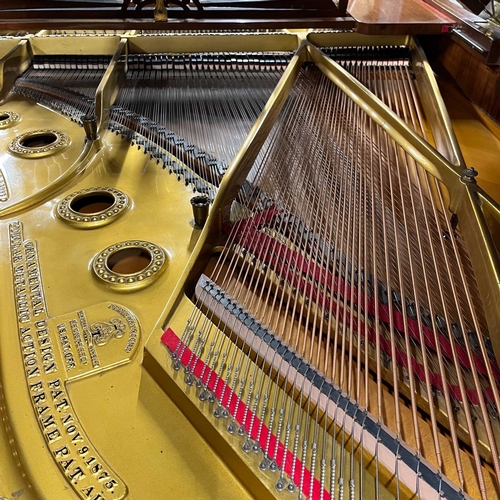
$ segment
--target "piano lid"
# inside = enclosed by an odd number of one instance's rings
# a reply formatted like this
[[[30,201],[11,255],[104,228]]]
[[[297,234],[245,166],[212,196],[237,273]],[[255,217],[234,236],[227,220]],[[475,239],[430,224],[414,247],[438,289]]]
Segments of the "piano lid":
[[[20,2],[7,0],[0,7],[0,29],[14,30],[19,29],[85,29],[146,29],[150,30],[165,29],[179,30],[200,29],[271,28],[316,28],[355,29],[360,32],[374,34],[438,34],[448,30],[456,22],[447,15],[419,0],[405,0],[396,4],[391,0],[372,3],[365,0],[290,0],[199,0],[192,2],[181,0],[170,2],[147,0],[104,0],[100,2],[93,0],[24,0]],[[168,26],[162,21],[168,20]]]
[[[271,23],[302,20],[309,25],[311,20],[315,20],[315,24],[321,23],[326,25],[330,22],[346,16],[347,0],[293,0],[289,1],[277,0],[176,0],[172,2],[149,0],[105,0],[101,1],[89,0],[25,0],[20,2],[13,0],[7,0],[0,6],[3,22],[10,25],[36,20],[46,24],[83,22],[97,19],[108,24],[116,23],[123,27],[123,23],[145,23],[167,19],[214,20],[229,23],[240,22],[244,23],[257,21]]]

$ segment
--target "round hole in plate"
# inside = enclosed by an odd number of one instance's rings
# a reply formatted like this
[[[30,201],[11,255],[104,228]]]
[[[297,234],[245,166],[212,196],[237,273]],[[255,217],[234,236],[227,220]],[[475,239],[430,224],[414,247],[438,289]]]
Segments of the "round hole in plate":
[[[152,256],[150,252],[142,248],[133,247],[129,247],[118,250],[109,256],[106,263],[108,268],[114,273],[124,275],[130,275],[138,273],[144,270],[152,261]]]
[[[28,148],[41,148],[49,145],[54,143],[57,139],[56,135],[50,132],[45,133],[37,134],[30,135],[23,138],[20,141],[21,146]]]
[[[116,243],[106,248],[94,257],[92,267],[96,277],[105,282],[110,286],[121,291],[135,291],[143,288],[154,282],[166,267],[167,255],[164,250],[151,242],[139,240],[129,240]]]
[[[70,208],[75,212],[83,214],[96,214],[104,212],[114,205],[116,198],[112,193],[104,192],[91,192],[74,198],[70,203]]]
[[[6,120],[10,118],[10,115],[6,113],[0,113],[0,121],[2,121]]]

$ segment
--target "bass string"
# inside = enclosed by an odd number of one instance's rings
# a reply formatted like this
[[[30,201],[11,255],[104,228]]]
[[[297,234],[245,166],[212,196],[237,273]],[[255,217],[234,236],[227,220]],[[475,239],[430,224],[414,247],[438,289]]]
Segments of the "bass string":
[[[69,116],[77,123],[81,123],[81,116],[94,113],[95,103],[95,95],[97,88],[105,73],[103,61],[101,69],[95,69],[94,66],[99,66],[100,57],[82,57],[74,56],[69,63],[65,57],[46,56],[42,59],[35,57],[33,65],[22,75],[16,81],[13,92],[22,93],[27,90],[36,93],[27,95]]]
[[[132,121],[138,133],[154,143],[160,142],[166,150],[170,150],[165,139],[165,133],[171,134],[176,142],[176,149],[182,145],[185,149],[180,157],[192,171],[196,171],[192,156],[185,151],[197,147],[202,153],[195,160],[204,165],[210,183],[216,187],[220,181],[221,172],[211,164],[210,158],[216,158],[218,164],[227,166],[253,125],[284,70],[284,65],[277,56],[273,67],[263,72],[248,70],[248,60],[241,71],[225,67],[224,71],[216,71],[206,62],[196,63],[196,54],[182,59],[174,58],[168,63],[172,68],[166,69],[165,59],[171,56],[161,54],[153,57],[162,58],[161,69],[151,67],[150,58],[140,63],[134,59],[134,65],[143,64],[148,68],[129,70],[125,84],[119,93],[115,108],[129,110],[128,120]]]

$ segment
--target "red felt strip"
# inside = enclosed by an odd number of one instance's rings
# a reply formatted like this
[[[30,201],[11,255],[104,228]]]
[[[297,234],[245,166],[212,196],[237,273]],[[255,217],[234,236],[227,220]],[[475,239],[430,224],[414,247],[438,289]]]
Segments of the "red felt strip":
[[[319,287],[312,285],[308,278],[322,285],[331,292],[340,293],[340,297],[346,296],[353,301],[353,305],[358,305],[364,309],[366,303],[368,312],[375,315],[376,311],[374,298],[370,298],[365,304],[364,292],[359,292],[357,288],[346,284],[344,280],[334,277],[332,273],[303,257],[299,252],[292,250],[275,239],[250,227],[246,227],[246,235],[236,238],[239,243],[252,252],[261,260],[287,279],[291,284],[307,294],[319,304],[323,303],[319,298],[321,294]],[[432,350],[436,351],[436,340],[432,329],[423,325],[422,330],[425,345]],[[406,317],[406,324],[409,335],[413,340],[420,342],[418,322],[414,319]],[[449,359],[453,359],[452,348],[450,340],[438,332],[439,340],[442,354]],[[464,367],[470,370],[471,364],[465,348],[459,344],[455,344],[455,348],[459,362]],[[399,331],[404,333],[405,321],[403,314],[394,308],[392,312],[393,326]],[[477,353],[472,353],[475,369],[482,375],[487,375],[487,369],[483,359]],[[389,307],[383,304],[378,304],[378,315],[381,321],[390,325]],[[490,362],[495,379],[500,380],[500,370],[494,360]]]
[[[231,233],[239,243],[248,249],[296,288],[319,304],[329,304],[319,286],[312,284],[311,279],[333,293],[337,293],[337,301],[345,296],[356,305],[363,309],[367,307],[368,312],[375,315],[375,300],[371,298],[365,302],[364,293],[353,287],[324,268],[305,258],[298,252],[279,242],[274,238],[258,230],[261,226],[269,223],[280,211],[273,206],[260,213],[236,223]],[[438,337],[442,355],[453,361],[453,352],[450,340],[438,332]],[[406,317],[406,325],[409,336],[417,342],[421,341],[417,320]],[[436,347],[436,340],[432,329],[422,325],[422,335],[425,345],[435,351]],[[455,343],[455,351],[460,364],[470,370],[471,364],[466,351],[461,345]],[[405,319],[402,313],[393,308],[392,316],[394,328],[402,332],[405,328]],[[484,359],[475,353],[471,353],[475,369],[482,375],[488,375]],[[417,362],[414,357],[410,357],[414,374],[425,383],[425,374],[424,365]],[[378,304],[378,315],[381,321],[390,324],[389,306]],[[408,357],[403,349],[396,348],[396,362],[408,368]],[[439,390],[443,391],[443,383],[440,374],[429,372],[430,382]],[[478,392],[474,389],[465,389],[469,400],[473,404],[479,404]],[[458,400],[463,401],[459,387],[449,383],[450,394]],[[390,342],[381,337],[381,350],[392,356]],[[338,317],[349,325],[349,320],[342,306],[338,303]],[[495,379],[500,381],[500,369],[494,360],[490,363]],[[365,329],[364,323],[352,317],[352,328]],[[376,341],[376,332],[369,326],[366,330],[370,341]],[[491,401],[493,391],[491,387],[487,387],[483,389],[487,401]]]
[[[259,443],[262,449],[266,449],[268,437],[269,439],[269,449],[273,451],[277,447],[276,462],[282,465],[284,453],[286,453],[285,457],[284,472],[290,477],[294,469],[293,481],[296,485],[300,485],[302,472],[304,473],[302,491],[305,497],[317,500],[321,498],[321,483],[314,477],[312,495],[310,496],[311,473],[298,458],[294,458],[293,454],[289,450],[285,450],[284,446],[262,421],[254,414],[228,385],[184,344],[172,329],[168,328],[161,337],[161,341],[173,352],[180,356],[179,361],[185,366],[189,363],[190,372],[201,380],[206,387],[214,393],[221,405],[225,407],[241,426],[245,420],[247,430],[252,429],[250,437]],[[323,488],[323,500],[330,500],[330,493]]]

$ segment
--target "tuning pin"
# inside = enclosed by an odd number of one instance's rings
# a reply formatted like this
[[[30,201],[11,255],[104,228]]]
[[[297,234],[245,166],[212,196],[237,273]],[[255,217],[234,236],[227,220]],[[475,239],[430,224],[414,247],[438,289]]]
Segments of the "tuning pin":
[[[268,469],[270,465],[270,462],[268,458],[267,457],[263,457],[265,458],[260,462],[259,466],[260,470],[264,471]]]
[[[417,316],[417,310],[416,305],[414,301],[410,299],[406,299],[406,304],[407,314],[409,318],[415,319]]]
[[[489,357],[493,359],[495,358],[495,356],[493,348],[492,341],[490,337],[486,337],[484,336],[483,338],[487,352]]]
[[[388,293],[387,288],[385,284],[379,281],[378,285],[378,289],[379,299],[384,305],[388,305]]]
[[[462,341],[463,339],[463,333],[461,328],[460,325],[455,322],[452,322],[451,325],[451,329],[453,336],[456,341]]]
[[[420,311],[422,322],[423,320],[424,325],[430,328],[432,327],[432,320],[430,312],[428,310],[421,306],[421,311]]]
[[[445,318],[441,316],[436,314],[435,316],[435,320],[437,328],[442,332],[440,333],[446,333],[447,329],[446,319]]]
[[[189,372],[188,372],[185,377],[185,382],[188,386],[192,386],[194,381],[194,379],[193,375]]]
[[[400,293],[397,291],[393,289],[391,291],[392,300],[394,305],[400,310],[401,310],[402,306],[402,302]]]

